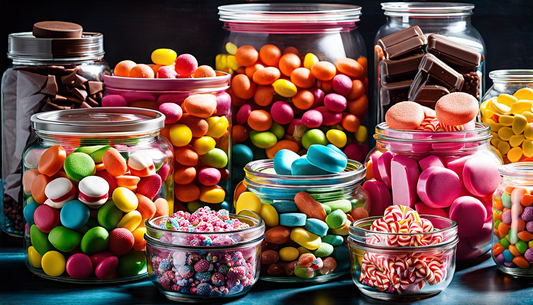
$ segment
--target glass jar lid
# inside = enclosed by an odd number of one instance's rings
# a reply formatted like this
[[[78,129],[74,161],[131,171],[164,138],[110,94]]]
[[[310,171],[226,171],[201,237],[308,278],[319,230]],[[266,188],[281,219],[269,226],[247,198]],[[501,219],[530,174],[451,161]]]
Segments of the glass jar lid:
[[[533,82],[533,70],[529,69],[512,69],[508,70],[497,70],[489,72],[489,77],[495,82]]]
[[[474,5],[469,3],[438,2],[386,2],[381,4],[382,8],[385,12],[385,16],[430,16],[434,17],[443,16],[465,16],[473,14]]]
[[[169,78],[154,78],[150,79],[146,78],[138,78],[104,75],[104,81],[106,88],[110,88],[120,90],[149,91],[157,91],[159,94],[167,92],[171,93],[182,92],[193,92],[198,93],[223,91],[229,88],[231,76],[229,73],[218,71],[216,71],[216,77],[188,78],[177,78],[173,79]]]
[[[499,166],[498,170],[499,168],[500,175],[505,176],[516,178],[523,178],[532,179],[533,177],[533,162],[517,162]]]
[[[52,111],[39,113],[32,115],[31,120],[33,129],[38,133],[49,134],[81,134],[85,135],[98,134],[134,134],[156,132],[163,128],[165,117],[161,112],[148,109],[129,107],[107,107],[105,108],[84,108]]]

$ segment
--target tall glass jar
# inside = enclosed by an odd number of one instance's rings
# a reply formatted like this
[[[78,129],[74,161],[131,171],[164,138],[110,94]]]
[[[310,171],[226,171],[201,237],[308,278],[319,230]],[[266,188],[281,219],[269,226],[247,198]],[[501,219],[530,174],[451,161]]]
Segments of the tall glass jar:
[[[395,130],[388,127],[385,122],[376,126],[376,147],[368,154],[366,166],[370,173],[362,187],[368,191],[372,208],[370,212],[371,216],[383,215],[383,211],[390,205],[406,205],[416,209],[419,214],[430,214],[450,218],[458,224],[459,241],[457,255],[457,260],[468,260],[477,258],[490,250],[492,195],[500,182],[500,176],[498,170],[501,160],[491,148],[489,142],[491,138],[490,127],[484,124],[476,123],[475,129],[449,132],[434,132]]]
[[[531,108],[533,104],[533,70],[498,70],[489,72],[489,76],[494,83],[487,91],[484,96],[480,109],[481,118],[482,122],[490,126],[493,136],[491,143],[496,152],[500,154],[505,164],[514,162],[533,161],[533,127],[529,123],[533,123],[533,112]]]
[[[8,37],[8,58],[12,59],[12,64],[3,74],[1,87],[2,157],[1,194],[0,198],[3,205],[3,212],[0,216],[0,227],[8,234],[21,237],[23,233],[22,208],[22,194],[20,182],[21,168],[21,158],[26,146],[34,136],[30,122],[31,115],[40,112],[60,109],[87,108],[99,106],[102,96],[104,74],[109,73],[109,67],[104,60],[103,37],[102,33],[83,32],[81,38],[36,38],[32,32],[11,33]]]
[[[367,113],[369,109],[366,46],[357,28],[362,8],[354,5],[320,4],[301,4],[279,3],[273,4],[254,3],[219,6],[220,19],[223,23],[223,32],[217,44],[216,69],[233,73],[232,84],[229,91],[232,96],[233,108],[233,145],[239,145],[233,152],[250,158],[234,158],[234,182],[240,182],[244,176],[243,168],[248,161],[271,158],[283,147],[303,154],[311,144],[324,144],[333,143],[345,151],[349,158],[362,162],[368,150],[367,137]],[[327,76],[314,76],[312,66],[319,61],[330,70]],[[258,55],[242,62],[239,54],[248,52]],[[348,63],[354,70],[338,69],[339,64]],[[265,80],[261,76],[271,72],[272,76]],[[347,86],[339,90],[340,79]],[[333,77],[337,77],[333,86]]]
[[[374,84],[374,92],[377,123],[384,121],[386,111],[394,103],[411,99],[432,108],[439,97],[455,90],[470,93],[480,101],[484,90],[485,67],[484,63],[485,45],[480,34],[471,23],[474,5],[466,3],[436,2],[387,2],[381,4],[386,18],[386,24],[379,29],[375,37],[374,68],[375,73]],[[451,73],[455,76],[464,80],[463,84],[452,88],[430,78],[422,88],[415,86],[417,82],[416,76],[418,72],[421,59],[416,57],[426,52],[434,54],[447,66],[459,74]],[[387,59],[378,40],[413,26],[419,26],[418,35],[425,36],[420,38],[418,49],[406,48],[406,56],[400,56],[396,59]],[[436,34],[455,45],[453,50],[449,57],[441,54],[449,51],[440,48],[434,40],[427,37],[431,34]],[[453,57],[462,52],[463,59],[472,60],[468,63],[461,61],[454,61]],[[398,61],[403,61],[397,68],[393,65]],[[412,53],[415,57],[404,58]],[[413,48],[417,45],[409,42]],[[401,40],[409,38],[405,36]]]
[[[124,282],[140,278],[146,275],[145,232],[144,221],[153,217],[169,215],[173,208],[173,146],[159,134],[164,125],[164,115],[157,111],[137,108],[116,107],[104,109],[80,109],[64,110],[35,114],[31,118],[32,126],[37,136],[24,153],[22,184],[24,192],[24,205],[26,265],[32,272],[47,279],[70,282],[93,283]]]
[[[533,250],[529,248],[533,239],[533,212],[531,191],[533,188],[533,162],[521,162],[514,164],[509,164],[501,166],[499,170],[503,178],[501,183],[493,197],[493,215],[492,256],[497,266],[503,272],[515,276],[525,276],[529,277],[533,276]]]

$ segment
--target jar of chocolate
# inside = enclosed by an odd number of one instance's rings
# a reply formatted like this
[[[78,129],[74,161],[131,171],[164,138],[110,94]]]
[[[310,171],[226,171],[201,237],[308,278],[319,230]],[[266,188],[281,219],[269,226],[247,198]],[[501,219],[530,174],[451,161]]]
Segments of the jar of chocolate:
[[[483,92],[485,45],[481,36],[471,23],[474,5],[466,3],[412,2],[389,2],[381,4],[387,21],[379,30],[375,38],[375,50],[374,54],[375,64],[374,92],[377,123],[383,122],[387,109],[395,103],[403,101],[414,101],[432,108],[440,97],[451,92],[466,92],[480,100]]]
[[[23,232],[21,175],[22,157],[25,148],[34,136],[29,119],[35,113],[51,110],[98,107],[102,98],[103,82],[103,75],[109,73],[109,67],[104,60],[103,37],[102,33],[84,32],[80,25],[64,22],[47,21],[34,24],[33,32],[12,33],[8,37],[8,58],[12,59],[12,64],[4,73],[1,86],[2,154],[0,198],[3,205],[3,212],[0,216],[0,227],[8,234],[21,237]]]

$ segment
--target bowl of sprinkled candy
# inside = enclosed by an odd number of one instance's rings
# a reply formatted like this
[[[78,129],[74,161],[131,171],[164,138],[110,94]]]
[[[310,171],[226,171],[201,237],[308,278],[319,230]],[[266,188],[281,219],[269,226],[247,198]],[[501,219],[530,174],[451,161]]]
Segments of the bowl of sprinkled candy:
[[[146,250],[149,278],[169,300],[184,302],[195,302],[218,301],[228,298],[237,297],[247,293],[259,278],[261,251],[261,244],[264,238],[265,226],[262,218],[231,214],[226,210],[215,211],[206,206],[198,209],[193,213],[179,211],[170,217],[166,216],[158,217],[146,222],[146,230],[145,238],[147,242]]]
[[[457,245],[459,240],[457,233],[457,223],[447,218],[430,215],[420,215],[414,210],[408,207],[394,204],[386,209],[383,216],[376,216],[354,221],[351,225],[349,239],[351,271],[353,281],[363,294],[373,298],[391,301],[411,301],[433,296],[444,290],[452,280],[455,270]]]

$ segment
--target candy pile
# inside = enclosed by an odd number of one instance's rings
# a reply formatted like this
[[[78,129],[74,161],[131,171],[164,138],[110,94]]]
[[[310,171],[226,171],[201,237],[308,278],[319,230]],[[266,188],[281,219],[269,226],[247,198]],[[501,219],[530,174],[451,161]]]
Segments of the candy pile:
[[[433,285],[439,284],[447,276],[447,270],[452,262],[453,253],[440,252],[436,253],[428,253],[414,252],[406,254],[383,254],[375,252],[366,251],[363,255],[361,263],[361,272],[359,280],[362,284],[390,293],[413,293],[422,289],[426,284]],[[433,224],[429,220],[419,217],[417,212],[408,207],[395,205],[386,209],[383,217],[375,221],[370,228],[371,231],[391,233],[422,233],[418,235],[375,235],[366,242],[373,244],[380,244],[394,247],[417,246],[423,246],[439,244],[442,240],[442,234],[438,233],[430,234],[422,234],[434,231]]]
[[[518,90],[512,95],[504,94],[494,97],[483,102],[480,107],[481,111],[482,122],[491,126],[492,136],[491,144],[503,159],[505,163],[524,161],[531,161],[533,156],[533,89],[529,88],[523,88]]]
[[[154,153],[138,150],[130,153],[127,148],[121,145],[114,147],[108,145],[88,146],[80,147],[73,151],[68,151],[62,146],[56,145],[44,150],[30,150],[25,157],[25,163],[30,169],[23,174],[23,188],[26,200],[26,205],[23,212],[27,223],[31,245],[28,249],[29,263],[35,268],[42,269],[48,276],[62,276],[65,270],[70,277],[84,280],[94,273],[98,279],[109,279],[132,276],[145,272],[144,235],[146,228],[142,225],[143,221],[154,216],[169,215],[169,206],[167,200],[158,197],[163,187],[163,183],[171,169],[168,158],[161,153],[159,157],[153,159]]]
[[[241,248],[237,250],[191,251],[176,250],[168,251],[159,251],[156,246],[149,246],[148,250],[157,280],[164,289],[171,290],[181,293],[214,298],[238,294],[255,283],[256,277],[257,256],[255,247]],[[202,207],[191,214],[179,211],[160,224],[161,228],[187,232],[234,232],[250,227],[236,219],[231,219],[227,210],[214,211],[207,207]],[[207,236],[202,234],[190,234],[182,240],[173,240],[173,233],[163,233],[159,241],[176,244],[191,246],[228,246],[238,242],[228,235],[220,234],[215,234]]]

